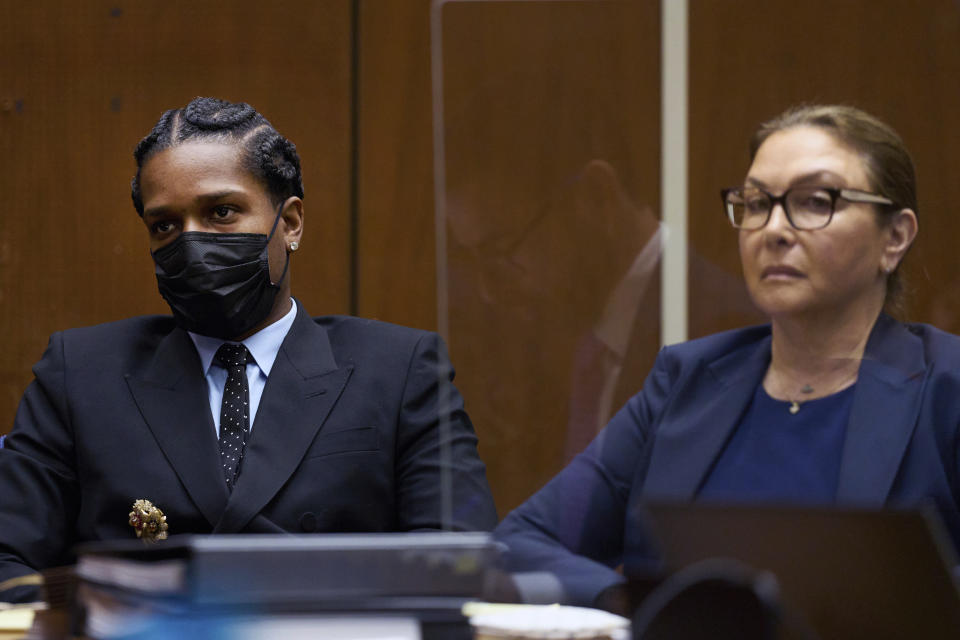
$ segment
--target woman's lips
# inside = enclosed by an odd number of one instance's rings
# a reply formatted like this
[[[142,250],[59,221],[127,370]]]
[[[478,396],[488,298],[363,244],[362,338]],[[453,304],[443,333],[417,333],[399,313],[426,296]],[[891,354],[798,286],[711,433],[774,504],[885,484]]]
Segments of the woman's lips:
[[[780,265],[781,266],[771,266],[763,269],[761,276],[764,279],[770,278],[774,279],[779,278],[796,278],[803,277],[803,273],[800,271],[792,267]]]

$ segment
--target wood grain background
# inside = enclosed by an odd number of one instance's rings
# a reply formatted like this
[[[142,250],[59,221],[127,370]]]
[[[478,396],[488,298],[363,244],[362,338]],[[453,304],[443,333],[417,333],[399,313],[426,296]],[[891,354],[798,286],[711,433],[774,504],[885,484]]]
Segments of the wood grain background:
[[[165,109],[181,106],[198,94],[251,102],[297,145],[302,157],[306,190],[306,236],[294,264],[295,292],[313,314],[354,313],[429,329],[438,327],[434,205],[429,0],[293,0],[281,3],[119,0],[0,2],[0,337],[0,433],[8,431],[31,370],[52,331],[166,309],[156,290],[144,231],[129,202],[133,147]],[[502,516],[561,467],[574,342],[595,309],[583,302],[607,286],[604,260],[613,251],[607,239],[552,212],[611,193],[583,188],[579,175],[590,160],[603,160],[631,205],[659,217],[659,1],[584,0],[580,2],[479,2],[443,5],[444,116],[448,177],[446,186],[449,343]],[[910,255],[911,317],[960,332],[960,266],[955,256],[960,227],[951,213],[960,198],[960,82],[960,3],[954,0],[897,1],[690,0],[689,180],[691,272],[704,266],[719,279],[739,280],[735,238],[720,215],[718,189],[739,182],[746,170],[748,136],[758,123],[796,102],[849,102],[874,113],[897,127],[915,156],[920,182],[920,240]],[[510,290],[492,291],[481,257],[524,235],[543,249],[532,269],[561,282],[562,298],[510,298]],[[718,292],[714,276],[688,284],[691,332],[697,335],[757,320],[748,306],[718,302],[741,294]]]

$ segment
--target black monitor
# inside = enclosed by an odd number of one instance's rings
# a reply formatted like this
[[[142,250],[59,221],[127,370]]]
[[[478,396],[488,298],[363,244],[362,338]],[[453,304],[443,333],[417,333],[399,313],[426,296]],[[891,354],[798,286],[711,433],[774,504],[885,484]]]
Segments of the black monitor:
[[[933,512],[775,506],[727,505],[704,503],[645,504],[642,516],[658,541],[668,574],[699,563],[726,559],[759,572],[768,572],[775,578],[781,625],[787,628],[785,637],[853,638],[960,638],[960,593],[953,573],[958,561],[942,523]]]

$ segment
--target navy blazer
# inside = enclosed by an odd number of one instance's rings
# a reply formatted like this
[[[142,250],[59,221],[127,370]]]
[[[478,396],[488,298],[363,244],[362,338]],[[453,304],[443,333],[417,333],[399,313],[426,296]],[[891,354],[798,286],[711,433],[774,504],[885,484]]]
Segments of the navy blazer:
[[[423,529],[490,530],[496,523],[496,515],[473,428],[453,383],[453,371],[438,335],[356,317],[310,318],[299,304],[296,319],[282,344],[265,387],[233,493],[225,486],[202,366],[191,339],[169,316],[142,317],[54,334],[19,407],[13,429],[0,452],[0,579],[72,561],[71,548],[76,542],[136,537],[126,518],[135,499],[148,498],[167,515],[170,534],[257,532],[373,532]]]
[[[653,553],[638,516],[638,504],[644,500],[693,500],[747,408],[769,365],[771,344],[769,325],[726,332],[662,349],[644,385],[585,450],[541,490],[504,519],[495,534],[510,547],[508,563],[513,571],[550,571],[558,577],[571,603],[590,604],[603,589],[624,580],[613,568],[622,564],[625,573],[640,572]],[[860,368],[843,448],[836,500],[837,504],[868,507],[913,507],[932,504],[939,506],[956,541],[960,530],[957,514],[960,464],[960,339],[928,325],[904,325],[882,315],[872,330]]]

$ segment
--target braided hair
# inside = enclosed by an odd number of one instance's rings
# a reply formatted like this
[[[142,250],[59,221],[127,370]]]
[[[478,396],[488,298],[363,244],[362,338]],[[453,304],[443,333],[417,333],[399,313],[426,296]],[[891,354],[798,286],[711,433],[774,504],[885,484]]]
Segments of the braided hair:
[[[141,170],[146,160],[159,151],[192,140],[199,140],[238,145],[242,150],[241,161],[246,169],[265,184],[274,205],[278,205],[291,196],[304,197],[300,161],[294,144],[276,131],[267,119],[246,103],[233,103],[209,97],[197,97],[182,109],[169,110],[164,113],[148,135],[141,140],[133,153],[138,167],[131,185],[131,194],[134,206],[142,218],[144,210],[140,187]]]

